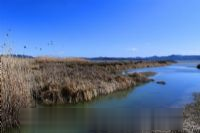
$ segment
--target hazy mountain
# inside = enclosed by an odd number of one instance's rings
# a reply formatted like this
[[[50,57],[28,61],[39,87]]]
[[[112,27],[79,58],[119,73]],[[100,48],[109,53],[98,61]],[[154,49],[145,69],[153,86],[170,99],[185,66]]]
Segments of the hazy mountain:
[[[171,55],[169,56],[159,56],[143,57],[133,57],[123,58],[107,57],[102,57],[90,58],[90,60],[99,61],[106,61],[104,60],[109,61],[124,60],[172,60],[176,61],[187,60],[200,60],[200,55]]]
[[[135,61],[140,60],[145,60],[149,61],[153,60],[157,61],[158,60],[172,60],[177,61],[192,60],[200,60],[200,55],[172,55],[168,56],[159,56],[143,57],[100,57],[88,58],[84,58],[92,61],[119,61],[134,60],[132,61],[137,60]],[[12,57],[27,58],[34,58],[33,56],[25,55],[18,54],[15,54],[11,55]],[[1,54],[0,56],[2,56]],[[4,56],[6,56],[5,54]]]

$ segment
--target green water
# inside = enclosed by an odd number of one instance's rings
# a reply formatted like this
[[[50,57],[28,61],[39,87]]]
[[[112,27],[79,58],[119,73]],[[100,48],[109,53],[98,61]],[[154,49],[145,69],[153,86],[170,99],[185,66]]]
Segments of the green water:
[[[156,81],[165,81],[167,85],[160,85],[155,82],[148,83],[126,91],[117,92],[110,95],[106,96],[99,97],[90,102],[86,102],[73,105],[65,105],[49,107],[40,106],[36,109],[31,109],[21,114],[21,117],[24,117],[21,128],[21,132],[26,133],[61,133],[67,132],[71,133],[98,132],[96,131],[103,132],[110,131],[110,128],[115,130],[115,127],[119,127],[123,118],[125,123],[134,116],[136,110],[141,114],[145,114],[144,112],[149,109],[178,109],[182,108],[193,100],[193,92],[200,92],[200,70],[196,69],[196,65],[200,62],[179,62],[179,63],[164,67],[149,68],[134,70],[129,70],[130,73],[135,71],[140,72],[149,71],[153,71],[158,74],[152,77]],[[123,127],[126,131],[130,127]],[[107,127],[108,124],[111,127]]]

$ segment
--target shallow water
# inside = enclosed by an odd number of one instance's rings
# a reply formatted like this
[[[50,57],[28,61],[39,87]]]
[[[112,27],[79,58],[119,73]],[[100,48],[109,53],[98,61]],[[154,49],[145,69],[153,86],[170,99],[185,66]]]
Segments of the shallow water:
[[[110,123],[114,123],[120,119],[122,114],[123,117],[127,117],[126,114],[138,114],[129,111],[137,110],[156,109],[161,108],[166,109],[173,108],[183,108],[187,104],[192,102],[194,92],[200,92],[200,70],[196,69],[196,65],[200,62],[195,61],[191,62],[181,62],[168,66],[163,67],[149,68],[133,70],[128,70],[129,73],[136,72],[141,72],[152,71],[158,73],[154,76],[150,78],[155,79],[155,82],[151,82],[147,84],[141,85],[133,89],[130,89],[126,91],[117,92],[110,95],[106,96],[99,97],[90,102],[80,103],[75,105],[71,105],[48,107],[41,107],[33,111],[29,111],[29,115],[21,115],[24,116],[32,116],[29,118],[29,122],[22,122],[24,125],[21,130],[23,132],[35,132],[39,133],[50,132],[95,132],[97,125],[99,130],[105,129],[105,124],[103,127],[101,123],[105,123],[105,119]],[[165,85],[161,85],[156,83],[156,81],[165,81],[167,83]],[[130,110],[125,110],[115,113],[121,109],[128,109]],[[111,114],[108,116],[106,115]]]
[[[189,103],[193,100],[193,92],[200,92],[200,71],[196,67],[199,62],[194,61],[192,62],[181,62],[169,66],[152,68],[148,68],[133,70],[129,70],[128,73],[139,72],[145,72],[152,71],[158,73],[154,76],[150,78],[155,79],[155,82],[151,82],[147,84],[141,85],[131,90],[118,92],[110,95],[101,97],[87,103],[83,103],[76,105],[76,107],[103,108],[123,107],[142,108],[180,108]],[[156,81],[165,81],[166,83],[165,85],[161,85],[156,83]]]

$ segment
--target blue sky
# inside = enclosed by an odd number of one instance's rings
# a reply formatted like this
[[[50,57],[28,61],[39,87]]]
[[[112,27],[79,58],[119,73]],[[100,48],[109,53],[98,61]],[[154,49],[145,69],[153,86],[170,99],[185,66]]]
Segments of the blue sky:
[[[107,56],[118,57],[126,57],[162,55],[178,54],[193,55],[200,54],[200,1],[198,0],[0,0],[0,44],[7,43],[12,47],[14,53],[26,54],[35,56],[46,55],[54,56],[87,57]],[[24,45],[26,45],[27,49],[24,49]],[[47,45],[52,42],[53,45]]]

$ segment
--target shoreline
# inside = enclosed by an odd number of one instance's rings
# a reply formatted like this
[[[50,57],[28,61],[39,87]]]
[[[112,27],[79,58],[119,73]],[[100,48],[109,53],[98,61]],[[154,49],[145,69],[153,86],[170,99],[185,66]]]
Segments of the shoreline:
[[[2,57],[3,67],[3,79],[2,98],[3,102],[2,106],[3,110],[3,117],[1,118],[3,122],[3,127],[8,129],[18,127],[21,125],[18,119],[19,110],[22,108],[33,108],[36,106],[36,102],[42,104],[51,105],[71,103],[77,103],[83,101],[90,101],[95,98],[99,96],[107,95],[114,92],[118,91],[127,90],[134,87],[139,84],[146,83],[152,81],[147,77],[153,73],[135,73],[127,75],[118,74],[125,70],[132,69],[150,67],[164,66],[172,64],[174,62],[162,61],[154,61],[150,62],[140,61],[134,62],[130,61],[118,62],[91,62],[86,60],[78,59],[61,59],[49,58],[25,59],[9,57]]]
[[[103,62],[99,63],[93,62],[84,62],[68,63],[62,62],[42,61],[40,60],[35,63],[39,63],[39,67],[43,69],[42,70],[41,77],[36,77],[45,85],[41,86],[38,86],[39,90],[35,90],[35,100],[42,104],[48,104],[52,105],[56,104],[75,103],[85,101],[89,101],[93,99],[98,96],[107,95],[116,91],[125,90],[132,88],[139,84],[145,83],[151,81],[148,77],[153,73],[135,73],[126,75],[118,74],[125,70],[132,68],[132,69],[150,67],[155,67],[169,65],[169,62],[110,62]],[[63,80],[65,78],[60,72],[67,74],[65,75],[70,75],[70,78]],[[53,77],[47,78],[47,73]],[[57,72],[52,72],[60,67]],[[55,79],[60,82],[55,83]],[[68,71],[68,69],[72,69]],[[57,66],[57,68],[54,67]],[[78,82],[77,80],[78,77]],[[37,83],[40,84],[42,83]]]
[[[200,129],[200,93],[194,93],[193,95],[194,101],[191,103],[185,106],[183,113],[184,118],[183,125],[183,129],[189,133],[192,133],[198,131],[199,133]]]

